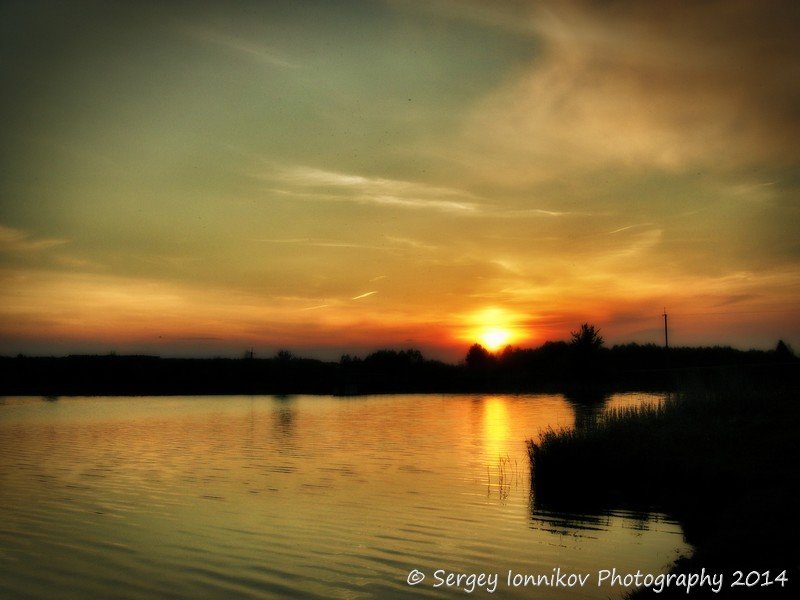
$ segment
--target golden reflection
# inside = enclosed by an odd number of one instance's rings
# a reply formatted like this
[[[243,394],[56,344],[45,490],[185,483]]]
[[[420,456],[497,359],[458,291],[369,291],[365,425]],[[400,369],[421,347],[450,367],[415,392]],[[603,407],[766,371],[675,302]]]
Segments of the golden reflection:
[[[489,465],[496,466],[498,461],[501,456],[506,456],[508,452],[507,444],[510,422],[506,402],[503,398],[497,397],[488,397],[485,402],[484,407],[484,444],[486,456]]]

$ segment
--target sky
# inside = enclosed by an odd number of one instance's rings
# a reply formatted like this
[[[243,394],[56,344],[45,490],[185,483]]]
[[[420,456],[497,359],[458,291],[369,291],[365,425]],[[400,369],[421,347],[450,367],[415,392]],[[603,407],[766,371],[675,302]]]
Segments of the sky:
[[[311,2],[0,2],[0,354],[145,353],[172,356],[270,356],[280,349],[323,359],[385,348],[420,348],[425,355],[457,362],[472,343],[529,347],[564,339],[584,321],[598,326],[607,343],[663,343],[663,311],[669,314],[670,344],[773,348],[780,338],[800,349],[800,80],[800,5],[794,2],[568,2],[413,0]]]

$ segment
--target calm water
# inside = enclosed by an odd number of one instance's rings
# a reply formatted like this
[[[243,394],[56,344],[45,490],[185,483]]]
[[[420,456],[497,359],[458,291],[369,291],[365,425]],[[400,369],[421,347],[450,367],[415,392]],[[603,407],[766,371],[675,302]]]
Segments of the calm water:
[[[464,597],[463,590],[434,589],[433,571],[501,573],[495,597],[604,598],[620,593],[592,582],[584,588],[537,590],[505,586],[506,572],[550,574],[553,569],[596,574],[599,568],[660,573],[685,547],[678,524],[653,515],[646,519],[620,512],[596,518],[571,518],[532,511],[525,441],[547,426],[572,426],[577,416],[563,396],[403,395],[349,398],[315,397],[223,397],[0,399],[0,597],[241,598],[301,597],[305,598]],[[654,395],[617,395],[606,407],[659,400]],[[428,578],[415,588],[405,582],[412,569],[420,569]],[[580,412],[579,424],[592,416]]]

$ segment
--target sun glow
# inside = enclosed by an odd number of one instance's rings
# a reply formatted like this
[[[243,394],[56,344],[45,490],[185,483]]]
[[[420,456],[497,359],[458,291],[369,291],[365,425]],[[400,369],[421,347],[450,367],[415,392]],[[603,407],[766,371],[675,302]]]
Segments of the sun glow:
[[[505,346],[511,337],[510,331],[496,327],[490,327],[481,331],[479,335],[480,343],[489,350],[493,352]]]
[[[466,320],[468,324],[463,331],[463,339],[472,343],[478,343],[491,352],[495,352],[510,344],[515,343],[526,336],[522,331],[520,323],[524,320],[524,316],[511,313],[505,309],[497,308],[488,308],[467,316]]]

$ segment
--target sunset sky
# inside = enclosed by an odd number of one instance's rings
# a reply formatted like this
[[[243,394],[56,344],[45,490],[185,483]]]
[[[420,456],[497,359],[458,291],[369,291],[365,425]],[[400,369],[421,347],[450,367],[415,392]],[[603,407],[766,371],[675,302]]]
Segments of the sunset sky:
[[[800,349],[800,4],[793,2],[565,2],[412,0],[348,2],[1,2],[0,7],[0,354],[151,353],[167,356],[239,356],[251,346],[259,357],[286,348],[300,355],[330,358],[382,348],[418,347],[428,356],[458,361],[474,341],[527,347],[565,338],[584,321],[597,324],[608,343],[663,342],[663,310],[669,312],[671,344],[772,348],[780,338]]]

